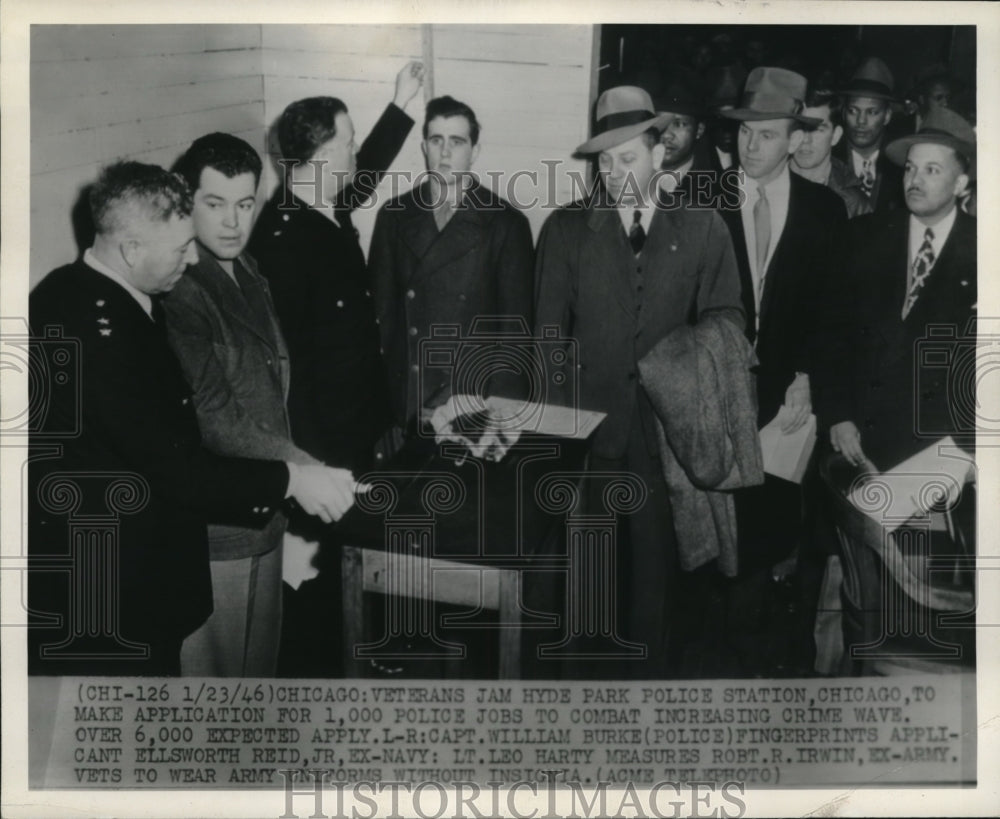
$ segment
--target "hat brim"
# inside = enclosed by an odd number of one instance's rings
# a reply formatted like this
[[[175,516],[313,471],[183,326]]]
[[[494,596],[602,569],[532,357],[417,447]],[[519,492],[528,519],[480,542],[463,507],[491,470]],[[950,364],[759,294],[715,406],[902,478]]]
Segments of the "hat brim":
[[[976,171],[976,145],[947,134],[924,133],[908,135],[897,139],[887,145],[885,149],[886,156],[895,164],[901,166],[905,165],[909,150],[914,144],[937,144],[949,147],[966,157],[970,164],[969,177],[975,179]]]
[[[746,108],[734,108],[718,111],[716,115],[726,118],[741,121],[762,121],[780,119],[792,119],[806,126],[815,127],[823,123],[823,119],[792,114],[785,112],[763,112]]]
[[[658,114],[642,122],[607,130],[593,137],[576,148],[573,153],[583,155],[599,153],[621,144],[643,133],[650,128],[656,128],[662,130],[666,122],[668,115]]]
[[[849,97],[853,97],[877,99],[892,103],[901,103],[902,101],[899,96],[894,94],[875,90],[855,87],[841,90],[836,93],[845,100]]]

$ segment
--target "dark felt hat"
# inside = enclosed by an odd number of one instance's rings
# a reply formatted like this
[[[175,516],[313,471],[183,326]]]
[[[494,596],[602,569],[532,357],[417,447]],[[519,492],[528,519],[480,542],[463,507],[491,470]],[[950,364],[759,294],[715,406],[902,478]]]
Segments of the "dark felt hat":
[[[807,79],[796,72],[776,67],[757,67],[748,76],[739,106],[733,109],[720,111],[720,115],[727,118],[743,121],[759,121],[786,118],[790,118],[808,126],[820,125],[821,120],[803,115],[807,86]]]

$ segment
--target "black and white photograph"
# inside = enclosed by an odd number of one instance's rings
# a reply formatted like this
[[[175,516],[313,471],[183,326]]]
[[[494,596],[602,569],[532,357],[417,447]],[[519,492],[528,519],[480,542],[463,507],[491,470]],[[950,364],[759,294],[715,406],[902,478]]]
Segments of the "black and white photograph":
[[[990,4],[929,2],[604,4],[406,4],[124,3],[93,6],[18,0],[3,6],[0,357],[3,814],[13,816],[564,816],[996,815],[997,807],[997,496],[998,321],[995,248],[998,10]]]

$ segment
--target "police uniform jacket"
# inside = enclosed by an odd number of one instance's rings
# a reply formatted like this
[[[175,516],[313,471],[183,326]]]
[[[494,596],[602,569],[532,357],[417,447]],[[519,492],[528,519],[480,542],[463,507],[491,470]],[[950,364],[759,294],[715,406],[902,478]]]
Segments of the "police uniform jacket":
[[[57,327],[79,361],[79,372],[68,379],[34,380],[31,386],[33,405],[42,408],[33,420],[29,546],[32,558],[70,555],[70,519],[102,514],[117,540],[119,564],[112,583],[119,596],[121,636],[146,643],[179,639],[195,630],[213,610],[206,525],[207,519],[263,526],[282,502],[289,478],[284,463],[219,457],[202,448],[192,393],[167,340],[165,328],[151,319],[124,287],[80,261],[51,272],[30,295],[30,320],[36,336]],[[67,616],[69,578],[57,572],[33,573],[28,590],[34,608]],[[31,346],[36,371],[57,375],[47,354],[54,340],[45,338]],[[57,452],[48,451],[47,440],[60,444]],[[46,440],[46,434],[67,433]]]
[[[379,178],[398,153],[414,121],[400,109],[390,104],[359,151],[354,183],[344,190],[334,211],[337,223],[301,202],[283,185],[261,211],[248,248],[268,281],[283,333],[288,344],[291,366],[289,408],[293,440],[302,448],[329,464],[356,469],[365,467],[376,439],[388,423],[388,404],[372,295],[364,255],[349,212],[371,194]]]

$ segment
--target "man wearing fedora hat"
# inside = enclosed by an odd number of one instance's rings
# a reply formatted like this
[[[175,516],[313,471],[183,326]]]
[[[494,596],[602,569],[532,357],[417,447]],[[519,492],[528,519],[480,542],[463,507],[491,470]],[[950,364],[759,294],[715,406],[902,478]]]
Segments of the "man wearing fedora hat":
[[[959,416],[951,411],[953,400],[962,398],[949,383],[950,366],[926,367],[917,359],[921,339],[928,338],[931,326],[955,328],[953,344],[960,345],[976,313],[977,293],[976,220],[962,211],[957,202],[975,173],[975,134],[969,123],[950,109],[931,110],[918,133],[895,140],[886,147],[887,158],[903,168],[906,210],[855,221],[847,246],[845,273],[825,312],[823,339],[824,362],[819,371],[817,398],[821,426],[829,427],[831,446],[857,465],[869,462],[884,472],[951,431],[959,445],[972,442],[975,430],[955,427]]]
[[[638,87],[622,86],[605,91],[597,102],[595,135],[576,150],[578,154],[597,157],[599,183],[592,196],[555,211],[547,219],[538,242],[536,330],[558,326],[563,336],[575,339],[577,376],[553,372],[552,382],[565,385],[550,392],[549,400],[566,404],[575,400],[569,386],[576,382],[580,407],[608,414],[592,437],[589,469],[601,473],[633,473],[645,481],[647,501],[623,525],[616,552],[616,579],[622,638],[647,646],[647,659],[603,668],[588,660],[588,668],[601,676],[625,674],[654,679],[672,673],[671,639],[679,576],[678,557],[669,501],[658,453],[655,412],[639,382],[638,363],[669,332],[715,311],[743,327],[737,272],[730,238],[717,212],[685,206],[657,207],[657,178],[665,151],[659,137],[666,118],[655,114],[651,97]],[[604,486],[585,482],[587,507],[603,513],[599,498]]]
[[[657,110],[663,117],[661,138],[664,154],[660,167],[665,173],[659,176],[658,182],[661,193],[670,194],[700,208],[720,207],[724,193],[730,193],[731,205],[736,206],[735,180],[730,180],[724,192],[721,177],[721,171],[714,166],[709,154],[713,150],[703,139],[706,129],[706,118],[703,101],[690,84],[678,78],[671,82],[664,94],[655,100]],[[730,173],[735,178],[735,170]]]
[[[896,101],[894,76],[881,58],[872,57],[862,63],[841,93],[844,100],[843,115],[846,139],[834,149],[834,155],[846,162],[861,182],[862,189],[873,204],[876,213],[902,207],[901,175],[898,168],[885,157],[881,149],[886,129],[892,119],[892,103]]]
[[[812,332],[819,310],[819,296],[832,272],[832,259],[847,218],[843,201],[829,188],[790,173],[789,159],[803,142],[803,127],[815,127],[821,120],[805,116],[806,79],[792,70],[761,66],[750,72],[740,105],[721,114],[739,122],[737,145],[740,166],[744,175],[740,208],[720,211],[731,232],[739,268],[748,335],[760,361],[757,371],[758,427],[777,419],[785,433],[792,433],[808,422],[811,412]],[[790,557],[801,536],[802,487],[768,474],[763,485],[739,490],[736,494],[741,579],[733,588],[730,603],[730,638],[740,641],[746,661],[752,663],[756,612],[762,610],[772,566]]]

